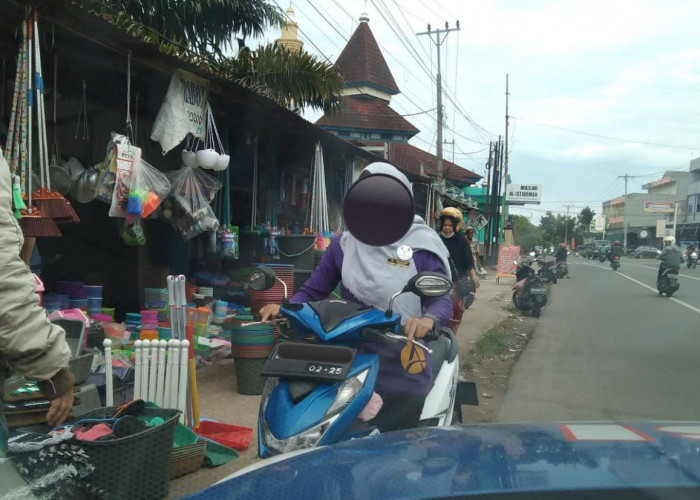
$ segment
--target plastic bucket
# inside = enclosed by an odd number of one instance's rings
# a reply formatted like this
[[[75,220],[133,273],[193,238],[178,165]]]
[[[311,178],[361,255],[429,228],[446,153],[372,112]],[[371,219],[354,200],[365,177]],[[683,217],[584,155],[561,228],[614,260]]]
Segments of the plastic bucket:
[[[249,395],[258,395],[262,394],[265,378],[260,375],[260,371],[265,363],[267,356],[260,358],[243,358],[239,357],[235,358],[234,364],[237,382],[237,389],[240,394]]]

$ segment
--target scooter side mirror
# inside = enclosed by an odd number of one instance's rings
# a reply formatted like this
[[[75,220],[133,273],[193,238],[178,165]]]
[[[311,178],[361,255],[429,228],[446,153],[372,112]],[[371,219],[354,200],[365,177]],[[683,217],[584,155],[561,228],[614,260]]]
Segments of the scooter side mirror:
[[[449,293],[452,289],[452,281],[444,274],[432,272],[421,272],[411,278],[402,291],[403,292],[411,292],[422,298],[435,297],[439,297]]]
[[[259,266],[249,275],[247,283],[250,288],[257,291],[267,290],[273,287],[277,280],[277,277],[273,269],[264,266]]]

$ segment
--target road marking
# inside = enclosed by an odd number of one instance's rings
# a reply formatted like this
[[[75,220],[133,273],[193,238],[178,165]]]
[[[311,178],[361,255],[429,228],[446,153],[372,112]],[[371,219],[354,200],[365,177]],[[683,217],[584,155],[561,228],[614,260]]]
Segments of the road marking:
[[[620,276],[621,276],[646,288],[650,290],[655,293],[658,293],[658,290],[619,271],[613,273]],[[674,297],[667,298],[668,299],[693,311],[700,314],[700,309],[693,306]],[[603,266],[586,263],[582,263],[591,267],[595,267],[600,269],[604,269]]]
[[[654,441],[654,439],[638,430],[626,425],[616,424],[567,424],[559,426],[561,431],[569,441]]]
[[[647,266],[645,265],[628,263],[627,265],[650,269],[655,270],[653,271],[658,271],[658,267]],[[700,281],[700,278],[692,276],[690,276],[686,274],[680,274],[684,279],[686,278],[695,280]],[[679,269],[679,271],[681,270],[683,269]]]

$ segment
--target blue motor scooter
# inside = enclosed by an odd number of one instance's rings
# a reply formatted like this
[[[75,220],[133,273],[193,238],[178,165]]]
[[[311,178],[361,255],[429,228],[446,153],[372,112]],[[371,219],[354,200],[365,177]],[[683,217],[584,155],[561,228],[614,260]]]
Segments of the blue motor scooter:
[[[448,293],[452,287],[451,280],[439,273],[423,272],[414,276],[403,289],[393,295],[386,312],[340,299],[329,299],[300,304],[288,304],[285,285],[285,301],[280,310],[283,319],[275,320],[290,340],[276,345],[261,371],[261,375],[268,377],[261,398],[258,419],[258,433],[259,457],[266,457],[311,447],[327,445],[354,438],[367,436],[379,432],[374,427],[359,425],[358,416],[372,397],[379,370],[379,357],[375,354],[362,353],[362,345],[368,342],[406,342],[407,338],[401,334],[401,316],[392,312],[393,300],[402,293],[413,293],[421,297],[437,297]],[[475,384],[459,381],[458,347],[454,334],[446,328],[438,332],[432,332],[426,336],[427,346],[415,340],[413,353],[417,362],[425,358],[425,351],[431,352],[433,359],[433,385],[425,401],[421,417],[421,425],[447,426],[461,421],[460,404],[478,404]],[[279,280],[271,269],[260,265],[250,276],[248,283],[253,290],[266,290]]]

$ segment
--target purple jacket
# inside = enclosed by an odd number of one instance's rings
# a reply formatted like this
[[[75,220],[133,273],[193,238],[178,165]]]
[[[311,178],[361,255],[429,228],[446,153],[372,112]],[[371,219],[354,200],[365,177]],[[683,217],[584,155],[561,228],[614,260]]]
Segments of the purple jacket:
[[[432,379],[432,360],[430,354],[419,348],[413,349],[425,355],[424,369],[418,373],[411,374],[403,366],[400,354],[405,344],[366,343],[363,347],[364,352],[378,354],[380,358],[380,370],[375,390],[380,393],[385,392],[404,392],[426,394],[429,390]],[[312,275],[290,300],[293,304],[326,299],[341,281],[343,257],[343,251],[340,245],[340,238],[336,237],[332,241]],[[438,298],[427,298],[422,300],[423,312],[438,320],[439,326],[444,325],[451,316],[452,304],[449,294]],[[416,251],[412,256],[418,272],[429,271],[444,273],[449,275],[449,270],[445,270],[440,259],[432,253],[425,251]],[[341,283],[341,295],[344,299],[359,303],[361,302],[350,293]]]

